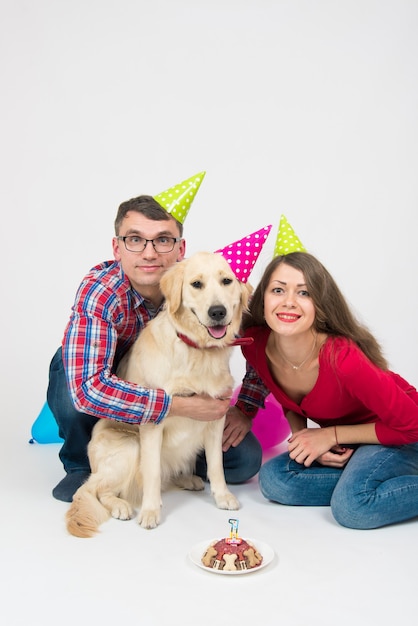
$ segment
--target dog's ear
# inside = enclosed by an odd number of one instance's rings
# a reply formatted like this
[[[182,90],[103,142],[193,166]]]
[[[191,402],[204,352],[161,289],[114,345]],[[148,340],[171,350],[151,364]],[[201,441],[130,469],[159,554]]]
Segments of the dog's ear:
[[[182,292],[184,276],[184,266],[185,260],[183,260],[170,267],[163,275],[160,281],[160,289],[166,301],[166,308],[171,314],[175,314],[181,306],[182,298]]]
[[[253,291],[253,287],[249,284],[251,283],[245,282],[247,283],[240,283],[241,289],[241,296],[243,308],[244,310],[248,310],[248,308],[250,297]]]

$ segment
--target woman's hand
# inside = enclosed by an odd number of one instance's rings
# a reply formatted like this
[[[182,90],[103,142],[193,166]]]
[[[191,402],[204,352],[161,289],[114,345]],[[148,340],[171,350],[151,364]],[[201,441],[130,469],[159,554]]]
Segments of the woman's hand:
[[[289,456],[293,460],[308,467],[315,461],[325,466],[341,468],[347,463],[353,452],[352,448],[346,448],[336,444],[334,429],[332,426],[327,428],[305,428],[295,433],[289,438],[288,443]]]
[[[337,445],[339,446],[334,446],[331,450],[318,457],[316,461],[322,465],[342,469],[346,465],[348,461],[351,457],[354,451],[354,448],[347,448]]]

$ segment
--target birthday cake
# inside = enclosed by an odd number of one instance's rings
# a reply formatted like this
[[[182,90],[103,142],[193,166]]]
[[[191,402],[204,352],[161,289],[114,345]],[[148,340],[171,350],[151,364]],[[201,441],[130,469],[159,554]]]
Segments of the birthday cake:
[[[230,536],[211,542],[205,551],[201,559],[204,566],[213,569],[229,571],[236,571],[253,569],[261,565],[263,558],[254,545],[248,540],[238,537],[237,528],[238,520],[228,520],[232,525]]]

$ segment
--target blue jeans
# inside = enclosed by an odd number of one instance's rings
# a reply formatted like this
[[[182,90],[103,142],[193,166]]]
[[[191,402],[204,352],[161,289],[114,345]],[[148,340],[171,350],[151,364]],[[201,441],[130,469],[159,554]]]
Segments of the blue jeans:
[[[362,445],[357,448],[344,469],[337,469],[323,466],[317,463],[308,468],[290,459],[288,453],[284,453],[266,462],[259,471],[259,483],[262,494],[269,500],[287,505],[304,506],[330,506],[335,520],[343,526],[356,529],[372,529],[418,517],[418,443],[400,446],[388,447],[381,445]]]
[[[90,472],[90,466],[87,453],[87,447],[90,440],[92,430],[98,419],[90,415],[77,411],[74,406],[68,390],[62,358],[62,349],[59,348],[52,359],[49,371],[49,383],[47,393],[47,401],[58,425],[59,435],[64,441],[59,453],[59,457],[67,473],[78,471],[85,471]]]
[[[257,474],[261,466],[262,460],[262,448],[260,443],[253,433],[249,432],[240,444],[236,448],[230,447],[228,451],[223,453],[223,463],[226,482],[230,484],[239,484],[247,481]],[[205,455],[202,453],[198,455],[196,465],[196,474],[206,480],[207,469]]]
[[[59,348],[51,361],[49,373],[49,383],[47,393],[47,402],[57,422],[59,429],[59,435],[64,441],[59,453],[59,457],[67,473],[78,471],[91,471],[87,453],[87,447],[91,437],[92,430],[98,419],[76,410],[69,394],[62,359],[62,349]],[[255,475],[259,471],[262,460],[262,448],[257,438],[250,431],[237,448],[230,448],[224,455],[224,465],[226,481],[233,484],[245,482]],[[197,463],[197,473],[206,478],[206,463],[203,455],[199,455]]]

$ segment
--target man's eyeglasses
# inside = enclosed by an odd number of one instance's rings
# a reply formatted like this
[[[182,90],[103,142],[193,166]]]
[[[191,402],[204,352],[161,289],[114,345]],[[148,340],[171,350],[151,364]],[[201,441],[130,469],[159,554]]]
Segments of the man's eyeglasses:
[[[148,239],[135,235],[129,235],[127,236],[117,236],[116,238],[123,241],[127,251],[136,252],[141,252],[145,250],[148,242],[152,243],[155,252],[159,253],[170,253],[174,248],[175,244],[181,241],[181,238],[161,236],[154,239]]]

